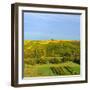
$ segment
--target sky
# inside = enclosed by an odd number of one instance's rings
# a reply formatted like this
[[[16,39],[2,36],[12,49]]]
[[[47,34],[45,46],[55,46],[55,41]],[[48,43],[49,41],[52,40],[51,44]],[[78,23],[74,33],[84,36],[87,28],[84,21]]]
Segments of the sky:
[[[80,15],[66,14],[55,14],[47,13],[31,12],[24,12],[24,40],[48,40],[52,39],[57,40],[80,40]]]

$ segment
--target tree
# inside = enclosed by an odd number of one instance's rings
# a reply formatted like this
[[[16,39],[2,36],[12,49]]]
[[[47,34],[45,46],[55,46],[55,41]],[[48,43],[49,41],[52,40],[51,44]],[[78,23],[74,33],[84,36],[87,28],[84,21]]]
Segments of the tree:
[[[53,40],[55,39],[51,38],[52,41],[55,41]]]

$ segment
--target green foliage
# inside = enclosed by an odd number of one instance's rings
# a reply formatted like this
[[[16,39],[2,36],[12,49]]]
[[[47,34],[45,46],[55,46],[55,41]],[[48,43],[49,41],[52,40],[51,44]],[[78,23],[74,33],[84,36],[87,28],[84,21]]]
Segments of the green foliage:
[[[37,64],[46,64],[46,60],[43,58],[37,58],[37,62],[36,60]]]
[[[24,43],[24,64],[25,68],[24,69],[24,76],[29,77],[27,76],[32,77],[41,76],[46,76],[63,75],[76,75],[80,74],[80,41],[70,41],[56,40],[50,39],[52,40],[25,40]]]
[[[80,64],[80,56],[76,56],[74,60],[72,61],[79,64]]]
[[[49,63],[56,64],[60,63],[61,62],[61,58],[55,57],[52,58],[51,57],[49,61],[48,59]]]
[[[48,62],[53,64],[55,63],[59,63],[68,61],[72,61],[76,63],[80,64],[80,42],[78,41],[67,41],[53,40],[49,40],[43,41],[35,40],[31,41],[27,40],[25,41],[24,42],[24,59],[25,59],[24,61],[29,64],[31,63],[32,64],[38,63],[39,64],[46,64]],[[32,60],[36,59],[35,60],[35,61]]]
[[[31,59],[25,59],[24,62],[25,64],[29,64],[34,65],[36,64],[36,60],[33,58],[29,58]]]

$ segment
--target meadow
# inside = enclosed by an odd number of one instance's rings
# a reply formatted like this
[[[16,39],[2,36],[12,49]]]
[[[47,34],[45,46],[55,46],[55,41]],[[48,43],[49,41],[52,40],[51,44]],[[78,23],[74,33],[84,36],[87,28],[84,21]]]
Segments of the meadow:
[[[51,76],[56,76],[73,75],[79,75],[80,73],[80,41],[78,40],[56,40],[50,39],[52,40],[24,40],[24,77],[34,77]]]

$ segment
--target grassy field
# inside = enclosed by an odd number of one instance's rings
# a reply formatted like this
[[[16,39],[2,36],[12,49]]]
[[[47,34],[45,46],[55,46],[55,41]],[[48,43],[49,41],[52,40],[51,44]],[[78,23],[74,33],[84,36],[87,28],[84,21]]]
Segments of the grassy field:
[[[56,76],[73,75],[79,75],[80,73],[80,41],[66,40],[68,41],[62,40],[35,40],[31,41],[33,40],[25,40],[24,43],[24,77],[32,77],[49,76]]]
[[[28,64],[25,65],[24,74],[25,77],[31,77],[44,76],[51,76],[64,75],[79,75],[80,73],[80,66],[78,64],[70,62],[65,62],[67,63],[57,64],[51,64],[47,65],[49,64],[37,65],[32,66],[34,65],[26,65]]]

